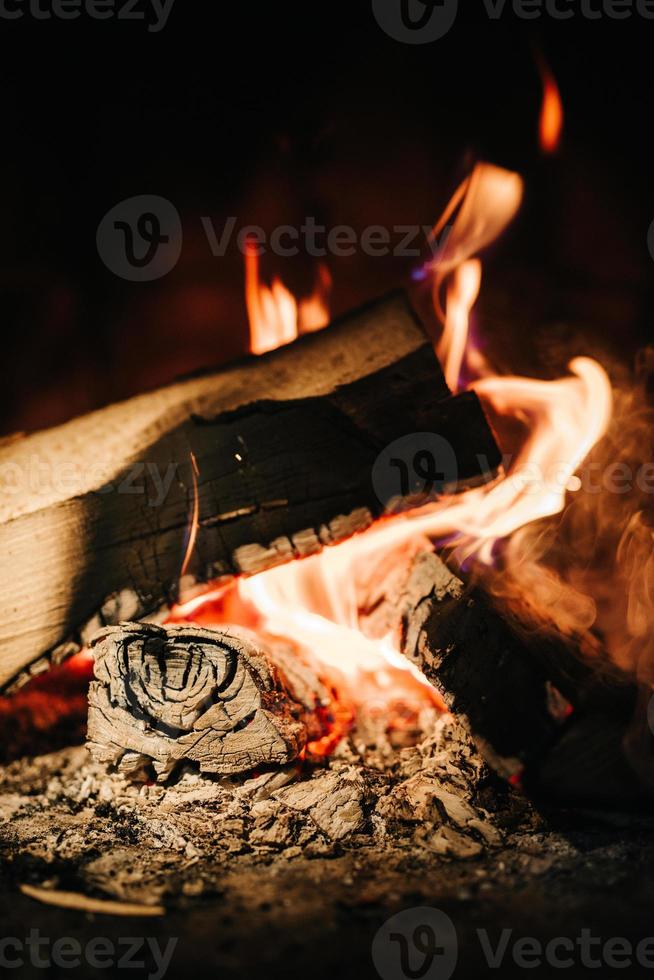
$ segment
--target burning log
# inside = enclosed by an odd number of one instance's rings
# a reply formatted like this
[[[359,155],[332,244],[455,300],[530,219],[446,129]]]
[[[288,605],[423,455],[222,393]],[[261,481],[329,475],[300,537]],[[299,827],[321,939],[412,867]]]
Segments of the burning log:
[[[603,717],[605,726],[622,720],[622,732],[626,731],[634,689],[627,679],[604,676],[573,653],[563,639],[539,634],[528,640],[494,604],[481,587],[466,585],[434,552],[422,552],[416,559],[402,598],[402,651],[435,686],[449,709],[465,722],[483,747],[487,760],[505,776],[517,772],[520,764],[538,766],[549,757],[555,745],[567,742],[567,720],[570,715],[575,729],[577,718]],[[580,752],[567,757],[567,779],[586,782],[577,762]],[[593,755],[593,741],[585,740],[583,751]],[[621,767],[626,768],[625,757],[617,748]],[[605,758],[603,742],[597,742],[597,751]],[[559,751],[554,756],[562,762]]]
[[[317,727],[312,717],[321,695],[320,685],[299,692],[274,664],[272,655],[246,638],[226,632],[179,626],[165,628],[144,624],[125,624],[101,631],[92,641],[96,675],[89,692],[88,747],[94,759],[127,776],[141,775],[153,768],[159,780],[163,782],[182,761],[196,763],[201,773],[227,775],[250,771],[261,765],[285,765],[297,757]]]
[[[180,575],[188,571],[200,582],[240,573],[250,573],[315,552],[368,526],[389,505],[391,493],[373,486],[372,468],[381,451],[396,439],[415,433],[435,433],[450,444],[457,462],[459,486],[467,486],[494,471],[501,463],[498,451],[475,393],[452,397],[431,346],[403,295],[395,295],[348,317],[328,329],[263,357],[247,359],[218,373],[194,378],[98,412],[55,429],[11,442],[0,451],[0,483],[5,485],[0,517],[0,547],[10,574],[0,595],[0,690],[16,685],[77,649],[100,627],[144,616],[176,600]]]
[[[558,725],[548,710],[546,687],[547,675],[538,669],[526,650],[480,592],[467,588],[462,580],[434,553],[426,552],[419,556],[412,571],[403,618],[403,649],[406,656],[417,665],[438,690],[450,710],[466,719],[475,735],[483,740],[502,759],[523,758],[541,750],[555,740]]]

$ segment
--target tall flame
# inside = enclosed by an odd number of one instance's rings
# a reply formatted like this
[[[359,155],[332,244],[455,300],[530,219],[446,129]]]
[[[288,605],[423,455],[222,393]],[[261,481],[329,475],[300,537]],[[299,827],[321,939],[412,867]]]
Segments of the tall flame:
[[[470,315],[480,292],[482,277],[482,267],[479,260],[472,259],[463,262],[454,270],[448,287],[442,338],[438,346],[438,352],[443,365],[445,377],[449,387],[454,391],[458,390],[467,349]]]
[[[435,259],[429,266],[433,276],[433,296],[435,309],[443,325],[443,333],[436,350],[449,385],[454,390],[459,389],[462,368],[470,350],[468,343],[469,315],[481,289],[481,262],[472,258],[499,237],[517,213],[523,198],[523,181],[518,175],[482,162],[477,166],[469,177],[458,188],[432,232],[433,240],[439,240],[449,223],[449,232]],[[445,282],[449,282],[444,309],[441,300],[441,292]]]
[[[554,154],[560,146],[564,121],[564,115],[561,97],[557,82],[552,72],[541,56],[538,60],[543,87],[543,98],[539,123],[540,147],[545,154]]]
[[[215,594],[194,600],[173,612],[180,618],[204,617],[204,622],[239,620],[268,634],[285,637],[314,657],[328,671],[339,672],[359,698],[404,699],[443,710],[443,705],[420,675],[411,671],[398,651],[396,637],[363,635],[356,587],[368,570],[402,551],[417,551],[427,540],[447,544],[453,558],[483,577],[490,591],[528,623],[554,624],[560,632],[587,638],[586,649],[593,649],[594,629],[599,623],[614,661],[626,664],[633,653],[611,647],[611,629],[628,622],[632,638],[648,635],[654,585],[653,534],[637,515],[617,522],[614,560],[625,575],[638,563],[644,572],[639,585],[630,585],[621,604],[607,596],[606,580],[590,574],[594,553],[588,544],[586,567],[574,560],[574,548],[556,553],[543,542],[560,541],[553,518],[561,514],[577,528],[607,526],[601,500],[593,502],[585,492],[577,471],[610,429],[614,400],[609,379],[601,365],[587,356],[573,359],[566,377],[549,381],[516,376],[500,377],[469,339],[470,316],[481,287],[480,252],[497,238],[516,214],[523,196],[523,182],[517,174],[481,163],[457,190],[433,232],[437,237],[448,222],[451,230],[431,266],[434,305],[444,327],[437,349],[451,387],[458,390],[464,382],[477,393],[498,432],[508,422],[523,433],[500,475],[493,482],[377,523],[366,532],[309,558],[242,579],[229,587],[231,607],[221,594],[218,610]],[[269,290],[259,284],[256,254],[247,253],[248,308],[251,316],[253,350],[260,351],[291,340],[301,330],[299,307],[278,280]]]
[[[479,488],[441,505],[430,515],[416,518],[422,532],[440,538],[453,535],[468,557],[475,554],[485,563],[491,564],[494,544],[529,523],[562,512],[574,474],[595,444],[605,435],[611,418],[612,400],[610,381],[600,365],[588,358],[578,358],[570,364],[571,378],[548,382],[525,378],[491,376],[490,369],[479,353],[467,363],[478,375],[470,384],[495,419],[503,417],[523,422],[528,435],[500,480],[492,486]],[[469,343],[469,314],[480,288],[481,264],[468,256],[488,244],[509,222],[522,202],[522,182],[518,175],[481,163],[454,195],[444,214],[449,217],[455,207],[461,206],[443,253],[434,265],[435,304],[445,325],[437,351],[452,387],[457,387],[464,353],[473,349]],[[448,284],[445,311],[440,311],[439,290],[445,280]]]

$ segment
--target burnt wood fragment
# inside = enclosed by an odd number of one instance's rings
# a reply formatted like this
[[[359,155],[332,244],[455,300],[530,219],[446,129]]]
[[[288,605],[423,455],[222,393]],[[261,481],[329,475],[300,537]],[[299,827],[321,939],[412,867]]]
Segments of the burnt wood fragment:
[[[201,773],[227,775],[250,771],[261,765],[283,766],[296,759],[308,740],[310,706],[300,704],[269,657],[249,639],[229,632],[182,626],[161,627],[145,624],[125,624],[101,631],[92,643],[95,679],[89,689],[88,748],[95,759],[127,776],[145,777],[152,768],[159,780],[165,781],[182,762],[195,763]]]

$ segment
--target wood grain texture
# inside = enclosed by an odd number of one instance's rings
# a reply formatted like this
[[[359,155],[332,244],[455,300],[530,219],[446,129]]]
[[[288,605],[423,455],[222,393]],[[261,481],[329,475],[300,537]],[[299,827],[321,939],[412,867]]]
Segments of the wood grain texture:
[[[375,458],[391,441],[414,432],[436,432],[450,442],[457,458],[461,482],[469,483],[500,464],[499,453],[475,395],[451,396],[432,350],[403,293],[390,297],[275,352],[132,399],[50,431],[11,442],[0,453],[0,548],[4,570],[0,601],[0,690],[16,685],[84,643],[99,626],[139,619],[176,600],[194,502],[194,458],[197,465],[198,534],[188,571],[198,582],[260,569],[315,552],[366,527],[389,503],[376,495],[371,475]]]
[[[152,768],[160,781],[165,781],[183,761],[196,763],[202,773],[228,775],[249,771],[261,765],[285,765],[297,757],[307,741],[307,728],[302,719],[304,707],[293,700],[292,695],[268,657],[248,640],[228,632],[183,626],[159,627],[147,624],[127,624],[102,630],[92,643],[96,674],[89,691],[88,749],[95,760],[118,770],[122,775],[142,778]]]

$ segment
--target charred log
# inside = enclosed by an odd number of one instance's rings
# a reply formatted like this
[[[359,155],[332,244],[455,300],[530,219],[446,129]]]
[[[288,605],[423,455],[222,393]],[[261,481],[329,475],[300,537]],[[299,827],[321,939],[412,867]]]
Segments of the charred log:
[[[319,684],[310,692],[305,684],[299,694],[263,651],[247,638],[220,631],[181,626],[164,628],[143,624],[125,624],[102,631],[92,642],[96,676],[89,689],[88,747],[94,759],[128,776],[142,776],[151,768],[163,782],[181,762],[195,763],[201,773],[227,775],[250,771],[261,765],[284,766],[298,757],[311,733],[317,734],[317,724],[310,713],[319,706]]]
[[[500,465],[499,453],[475,394],[451,396],[429,343],[403,295],[380,302],[284,349],[113,406],[51,431],[12,441],[0,452],[0,481],[6,490],[0,510],[0,549],[11,573],[0,594],[0,690],[25,679],[46,660],[58,662],[102,626],[140,618],[175,600],[182,570],[201,582],[238,573],[248,573],[315,552],[364,528],[389,505],[388,494],[373,485],[372,468],[382,449],[406,434],[435,433],[450,443],[457,463],[459,486],[476,482]]]
[[[483,743],[487,759],[505,775],[517,771],[518,764],[539,767],[548,758],[556,759],[560,769],[565,750],[552,752],[564,735],[588,716],[605,719],[606,730],[617,725],[624,735],[633,705],[634,690],[628,681],[609,680],[577,656],[561,639],[536,635],[529,642],[496,607],[480,587],[468,586],[434,553],[423,553],[416,558],[404,598],[403,623],[403,650],[437,688],[450,710],[467,721],[473,734]],[[579,764],[583,751],[593,753],[593,746],[587,741],[582,751],[575,736],[576,751],[569,756],[567,783],[580,778]],[[603,757],[605,738],[595,745]],[[614,754],[622,754],[617,743]]]

